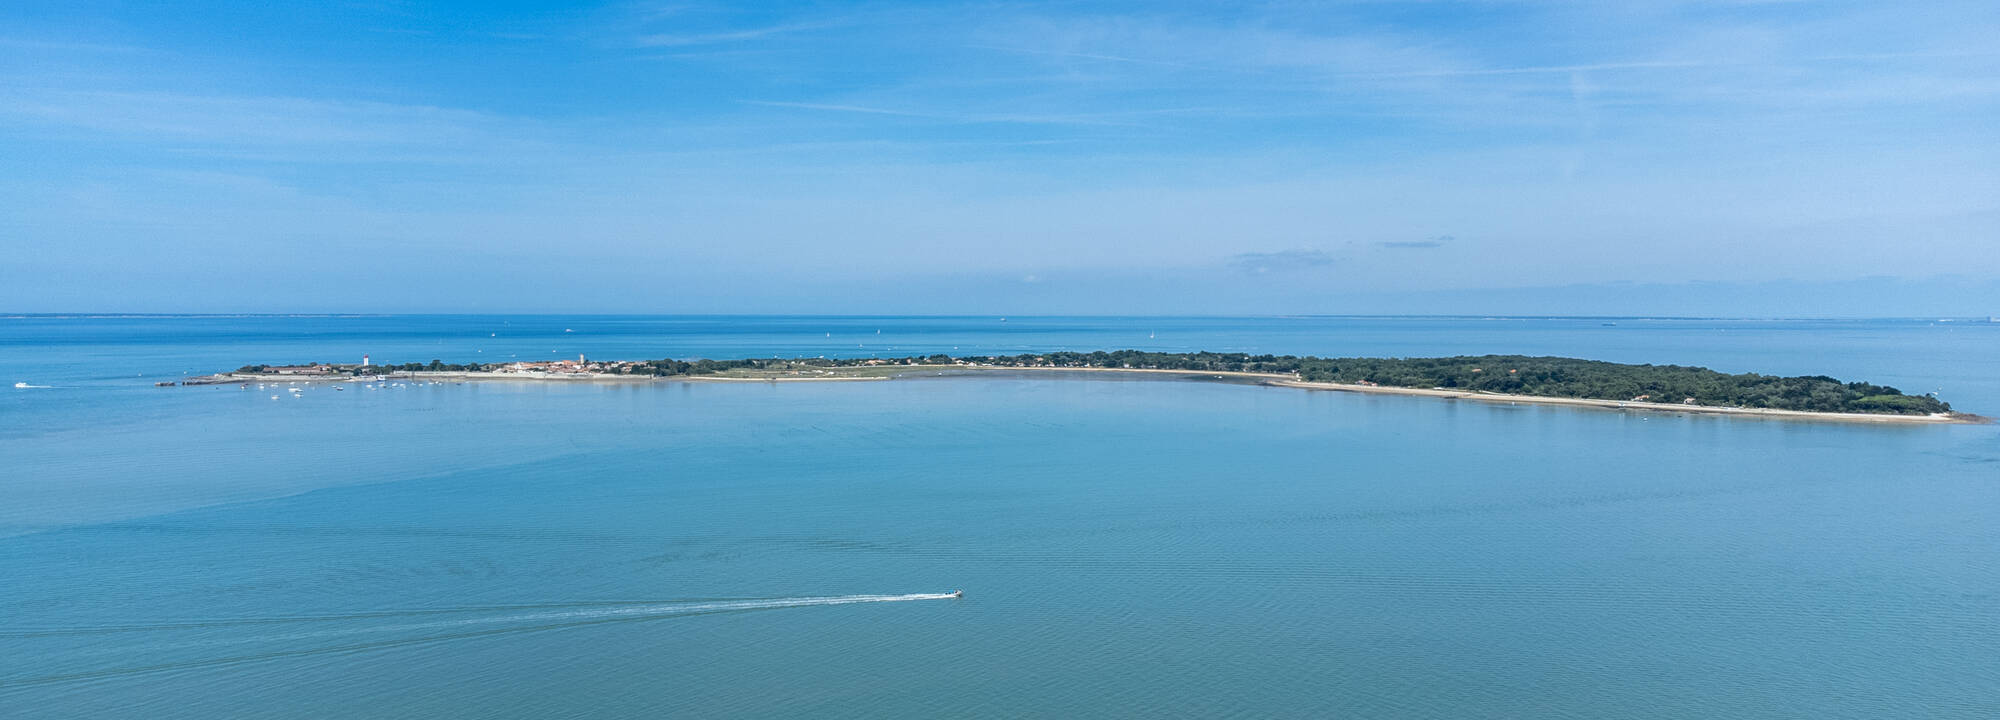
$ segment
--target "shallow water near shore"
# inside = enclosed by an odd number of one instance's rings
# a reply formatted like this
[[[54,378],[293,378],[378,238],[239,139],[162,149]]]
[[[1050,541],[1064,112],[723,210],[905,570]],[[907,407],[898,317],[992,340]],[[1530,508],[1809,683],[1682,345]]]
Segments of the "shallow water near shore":
[[[53,388],[0,392],[0,506],[0,715],[11,717],[545,717],[555,715],[795,716],[1992,717],[2000,707],[2000,431],[1991,426],[1877,427],[1472,403],[1129,378],[940,378],[881,383],[567,385],[514,383],[304,390],[148,387],[154,377],[268,361],[473,359],[524,351],[618,357],[984,352],[1131,347],[1361,355],[1526,352],[1862,379],[1939,393],[1966,411],[2000,411],[2000,329],[1915,323],[1413,319],[1017,319],[825,319],[399,318],[73,319],[0,320],[0,366]],[[505,342],[497,328],[534,326]]]

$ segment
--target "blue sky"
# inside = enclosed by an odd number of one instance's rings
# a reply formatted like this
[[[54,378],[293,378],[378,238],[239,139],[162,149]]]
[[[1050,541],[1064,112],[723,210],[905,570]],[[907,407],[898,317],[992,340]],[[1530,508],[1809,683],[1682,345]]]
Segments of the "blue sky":
[[[1476,313],[1822,315],[2000,314],[2000,3],[1794,2],[716,3],[121,3],[85,1],[0,7],[0,311],[448,311],[1025,313]]]

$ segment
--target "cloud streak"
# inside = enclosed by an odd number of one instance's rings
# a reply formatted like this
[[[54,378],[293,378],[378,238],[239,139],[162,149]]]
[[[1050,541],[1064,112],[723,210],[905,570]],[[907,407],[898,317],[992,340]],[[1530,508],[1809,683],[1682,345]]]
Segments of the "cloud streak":
[[[1377,247],[1389,249],[1433,249],[1440,248],[1455,239],[1453,236],[1445,235],[1418,241],[1387,241],[1375,243]]]
[[[1190,63],[1092,53],[1060,51],[973,44],[965,47],[1009,53],[1047,57],[1080,59],[1119,63],[1123,63],[1178,68],[1192,68],[1197,66]]]
[[[1336,258],[1322,251],[1309,249],[1294,249],[1281,251],[1240,253],[1229,258],[1228,265],[1240,271],[1255,274],[1263,274],[1309,270],[1333,266],[1338,262]]]
[[[750,41],[774,36],[813,31],[837,27],[838,23],[821,22],[788,24],[735,30],[700,33],[656,33],[642,35],[635,39],[634,44],[643,48],[684,47]]]
[[[1083,126],[1138,127],[1137,123],[1119,121],[1106,116],[1068,115],[944,113],[832,103],[750,100],[739,100],[743,104],[777,108],[784,108],[831,112],[916,118],[968,124],[1078,125]],[[1174,110],[1121,113],[1122,116],[1157,115],[1178,112]]]

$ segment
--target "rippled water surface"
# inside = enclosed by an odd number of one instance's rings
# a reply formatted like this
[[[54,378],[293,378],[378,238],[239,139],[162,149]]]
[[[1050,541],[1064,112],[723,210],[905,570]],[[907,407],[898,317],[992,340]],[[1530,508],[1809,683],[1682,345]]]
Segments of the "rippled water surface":
[[[1924,322],[1392,319],[491,318],[41,318],[0,320],[0,380],[50,386],[0,394],[0,716],[30,718],[728,716],[1996,717],[2000,706],[2000,431],[1991,426],[1877,427],[1468,403],[1176,381],[984,377],[827,384],[417,385],[364,389],[151,388],[157,377],[262,362],[341,360],[365,352],[392,361],[588,353],[602,357],[797,355],[1145,347],[1337,354],[1548,353],[1867,379],[1941,394],[1967,411],[2000,411],[2000,328]]]

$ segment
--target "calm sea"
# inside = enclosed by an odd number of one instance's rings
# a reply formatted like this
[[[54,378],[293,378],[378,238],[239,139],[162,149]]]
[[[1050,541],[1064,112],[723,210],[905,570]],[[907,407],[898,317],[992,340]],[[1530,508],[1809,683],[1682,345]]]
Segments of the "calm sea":
[[[2000,427],[1874,427],[1487,404],[1171,381],[988,377],[829,384],[408,384],[378,388],[152,388],[152,382],[259,362],[468,360],[983,353],[1128,348],[1354,355],[1545,354],[1868,380],[1940,395],[1963,410],[2000,415],[2000,325],[1981,322],[1411,318],[36,317],[0,319],[0,715],[8,718],[511,717],[1596,717],[1988,718],[2000,716]]]

